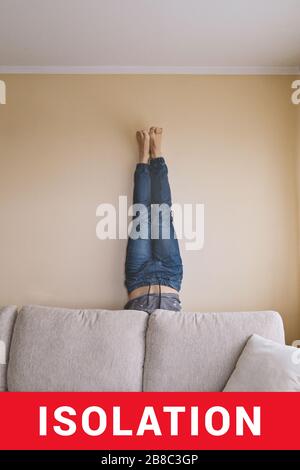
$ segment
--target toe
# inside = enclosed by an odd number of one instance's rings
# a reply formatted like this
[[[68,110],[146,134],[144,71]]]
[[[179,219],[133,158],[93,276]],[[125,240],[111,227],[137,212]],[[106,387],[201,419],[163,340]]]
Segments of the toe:
[[[157,127],[155,130],[156,134],[161,134],[163,130],[162,128]]]

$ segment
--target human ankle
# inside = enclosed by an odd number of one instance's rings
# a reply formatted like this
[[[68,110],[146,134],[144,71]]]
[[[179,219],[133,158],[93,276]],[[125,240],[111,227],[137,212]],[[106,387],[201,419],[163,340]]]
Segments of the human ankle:
[[[149,155],[147,154],[148,155],[142,154],[140,154],[139,159],[139,163],[148,164],[149,160]]]

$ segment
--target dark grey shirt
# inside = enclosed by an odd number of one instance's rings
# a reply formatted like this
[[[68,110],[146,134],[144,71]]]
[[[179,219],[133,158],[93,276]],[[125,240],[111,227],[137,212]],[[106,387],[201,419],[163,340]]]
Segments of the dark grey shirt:
[[[162,293],[160,294],[145,294],[128,301],[123,309],[134,310],[140,310],[145,311],[150,314],[157,309],[161,309],[175,311],[181,311],[181,303],[178,294],[172,293]]]

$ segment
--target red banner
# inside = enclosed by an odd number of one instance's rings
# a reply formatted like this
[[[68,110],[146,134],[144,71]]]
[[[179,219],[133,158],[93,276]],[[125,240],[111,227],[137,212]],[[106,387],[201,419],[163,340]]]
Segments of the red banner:
[[[112,450],[137,449],[149,450],[172,449],[190,450],[231,449],[300,449],[300,394],[296,393],[108,393],[9,393],[0,394],[0,446],[1,450],[28,449]]]

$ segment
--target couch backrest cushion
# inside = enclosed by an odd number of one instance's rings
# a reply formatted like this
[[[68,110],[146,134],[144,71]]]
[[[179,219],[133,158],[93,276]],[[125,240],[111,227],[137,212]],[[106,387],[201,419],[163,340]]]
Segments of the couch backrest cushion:
[[[202,313],[176,312],[157,310],[150,316],[146,339],[146,351],[143,387],[144,391],[221,391],[224,387],[235,366],[238,358],[250,336],[255,333],[266,338],[282,343],[284,342],[284,335],[282,322],[280,314],[273,312]]]
[[[145,345],[145,333],[148,317],[148,313],[136,311],[78,310],[33,306],[25,306],[18,315],[11,344],[10,359],[8,369],[8,391],[141,391]]]
[[[17,314],[17,306],[8,306],[0,308],[0,391],[7,391],[7,365],[9,357],[11,338],[15,321]]]

